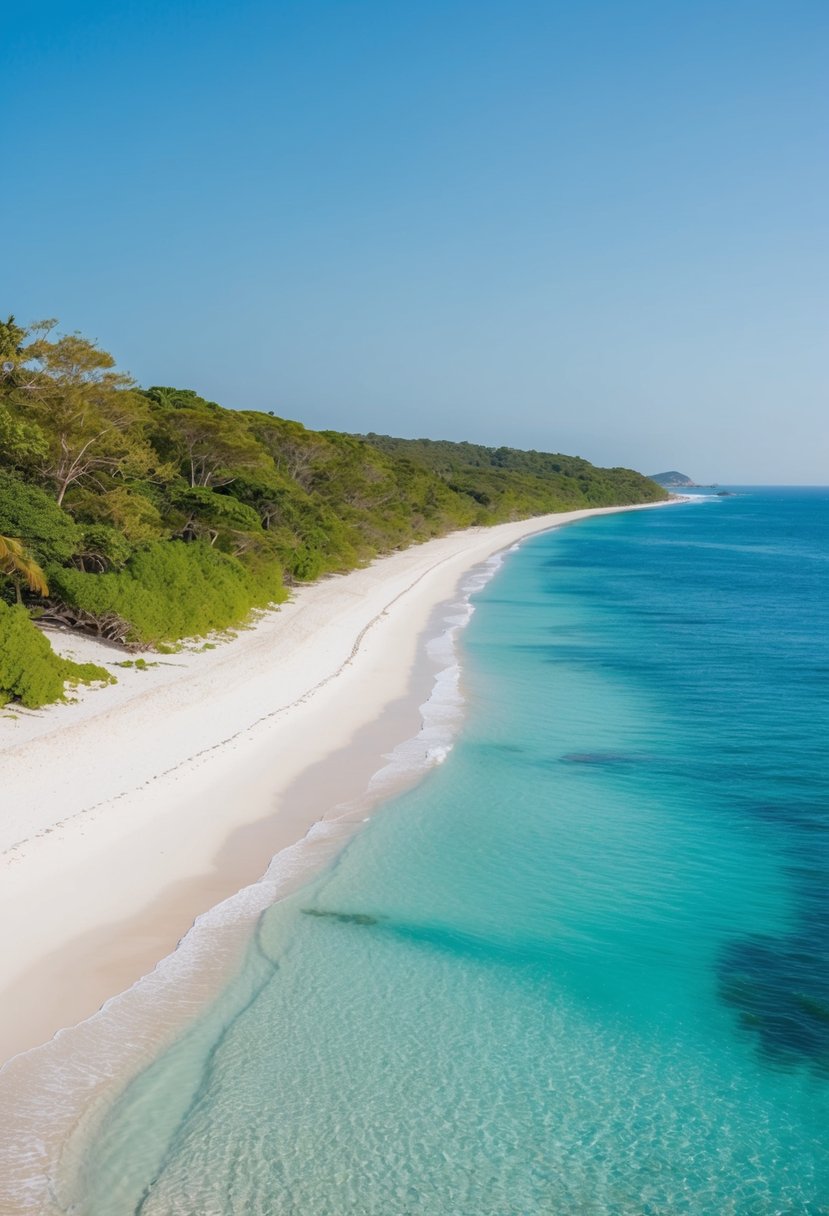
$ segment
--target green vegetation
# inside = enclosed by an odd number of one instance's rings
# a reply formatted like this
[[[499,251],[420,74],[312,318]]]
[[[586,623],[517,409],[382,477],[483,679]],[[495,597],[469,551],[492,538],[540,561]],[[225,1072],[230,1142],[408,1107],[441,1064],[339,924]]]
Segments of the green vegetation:
[[[662,473],[651,475],[651,479],[664,488],[669,489],[688,487],[695,487],[698,485],[687,475],[675,470],[671,470]]]
[[[74,568],[58,568],[51,573],[52,594],[71,607],[73,618],[97,632],[145,643],[168,642],[210,632],[244,620],[254,607],[264,607],[282,597],[281,573],[275,564],[251,568],[230,555],[216,551],[199,541],[189,545],[180,540],[155,542],[135,552],[123,569],[91,574]]]
[[[484,509],[484,516],[478,521],[486,523],[550,512],[665,500],[669,496],[641,474],[625,468],[601,469],[578,457],[532,451],[523,451],[505,447],[493,448],[464,442],[458,443],[425,439],[409,440],[369,434],[365,440],[390,456],[412,460],[439,475],[453,491],[470,497]]]
[[[14,699],[27,708],[36,708],[52,702],[65,699],[66,685],[74,686],[98,682],[111,683],[115,680],[106,670],[93,664],[78,664],[56,655],[44,634],[33,624],[25,608],[19,605],[9,606],[0,600],[0,706]]]
[[[182,639],[239,626],[255,611],[285,598],[285,587],[364,564],[379,554],[461,527],[499,522],[556,510],[651,501],[667,497],[654,483],[627,469],[601,470],[578,458],[472,445],[309,431],[298,423],[258,412],[227,410],[184,388],[154,387],[143,390],[116,369],[111,356],[78,334],[58,334],[52,321],[23,330],[10,316],[0,330],[0,604],[24,604],[44,622],[85,629],[110,640],[168,651]],[[0,628],[7,631],[19,620],[4,614]]]
[[[17,600],[22,603],[21,587],[25,584],[29,590],[38,595],[48,595],[48,588],[43,571],[21,542],[14,538],[0,535],[0,573],[14,583]]]

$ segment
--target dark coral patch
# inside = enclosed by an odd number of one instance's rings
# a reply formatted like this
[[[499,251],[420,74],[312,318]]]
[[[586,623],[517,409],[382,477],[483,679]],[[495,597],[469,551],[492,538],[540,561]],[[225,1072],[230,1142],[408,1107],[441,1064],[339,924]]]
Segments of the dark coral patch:
[[[829,1072],[829,974],[827,970],[826,945],[804,933],[783,938],[755,937],[733,943],[723,956],[719,969],[719,989],[722,999],[737,1010],[741,1025],[756,1035],[761,1053],[769,1062],[780,1065],[808,1063],[822,1072]]]
[[[303,914],[316,917],[333,919],[341,923],[364,926],[377,925],[383,918],[368,914],[339,912],[314,908],[302,909]]]

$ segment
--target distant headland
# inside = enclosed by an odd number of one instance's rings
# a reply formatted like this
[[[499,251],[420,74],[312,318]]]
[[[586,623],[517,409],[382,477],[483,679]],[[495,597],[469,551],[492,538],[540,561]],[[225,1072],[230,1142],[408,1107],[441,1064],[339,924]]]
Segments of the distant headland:
[[[675,470],[649,476],[651,480],[665,489],[686,489],[690,488],[711,489],[717,491],[717,497],[734,497],[733,491],[719,489],[716,483],[705,485],[694,481],[686,475]]]
[[[657,474],[650,475],[650,479],[665,488],[697,488],[699,484],[685,474],[675,470],[673,470]]]

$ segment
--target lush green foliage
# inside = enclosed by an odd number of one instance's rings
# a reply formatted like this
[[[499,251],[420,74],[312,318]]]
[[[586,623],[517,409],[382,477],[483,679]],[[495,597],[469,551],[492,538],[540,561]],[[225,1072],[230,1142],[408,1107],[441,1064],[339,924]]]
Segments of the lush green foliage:
[[[298,423],[257,412],[227,410],[189,390],[161,387],[140,390],[115,368],[112,357],[77,334],[57,335],[52,321],[24,330],[12,318],[0,323],[0,355],[13,366],[0,376],[0,530],[45,570],[51,596],[41,610],[46,620],[84,627],[110,638],[141,644],[166,643],[240,623],[256,608],[283,598],[282,579],[289,584],[352,568],[379,554],[458,528],[578,507],[652,501],[666,496],[662,490],[630,469],[601,470],[578,458],[473,445],[308,431]],[[0,575],[0,594],[9,602],[26,587]]]
[[[82,534],[81,529],[67,512],[58,507],[53,497],[35,485],[29,484],[20,478],[0,469],[0,534],[21,539],[28,550],[42,566],[67,562],[78,549]]]
[[[33,624],[25,608],[21,606],[9,606],[0,600],[0,705],[15,699],[28,708],[35,708],[65,698],[66,684],[73,686],[101,681],[107,683],[114,682],[113,677],[104,669],[92,664],[78,664],[57,655],[42,632]]]
[[[22,602],[22,588],[24,584],[33,594],[44,596],[49,594],[44,572],[20,540],[0,534],[0,575],[10,578],[14,584],[18,602]]]
[[[665,500],[667,496],[661,488],[635,471],[623,468],[601,469],[581,458],[557,454],[425,439],[405,440],[382,435],[371,434],[365,437],[368,442],[390,455],[414,460],[443,477],[458,492],[467,494],[500,518],[531,513]]]
[[[51,575],[51,592],[89,618],[124,622],[120,636],[127,641],[149,644],[172,641],[227,628],[244,620],[252,609],[284,598],[279,567],[274,564],[253,568],[202,543],[189,544],[175,541],[154,543],[134,553],[123,570],[94,574],[71,568],[56,568]]]

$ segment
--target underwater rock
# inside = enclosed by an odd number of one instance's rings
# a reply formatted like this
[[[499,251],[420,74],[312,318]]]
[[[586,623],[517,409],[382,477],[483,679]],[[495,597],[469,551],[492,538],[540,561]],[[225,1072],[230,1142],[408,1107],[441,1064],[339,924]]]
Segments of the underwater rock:
[[[367,926],[377,924],[385,918],[368,914],[339,912],[314,908],[305,908],[301,911],[306,915],[323,918],[331,918],[341,923]]]
[[[825,946],[803,933],[779,939],[756,937],[734,942],[723,955],[719,968],[719,990],[721,998],[736,1010],[742,1026],[757,1035],[761,1054],[766,1060],[780,1064],[808,1063],[822,1072],[829,1070],[829,980],[825,967]]]

